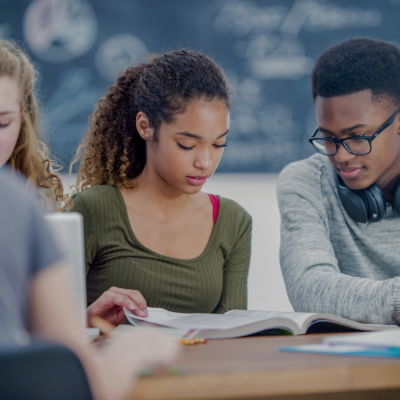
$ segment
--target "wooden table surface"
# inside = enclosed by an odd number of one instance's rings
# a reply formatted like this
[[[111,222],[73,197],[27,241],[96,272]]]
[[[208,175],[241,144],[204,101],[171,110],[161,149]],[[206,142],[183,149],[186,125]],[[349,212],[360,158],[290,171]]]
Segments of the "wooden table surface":
[[[400,399],[400,359],[381,359],[290,353],[284,353],[277,350],[279,346],[320,343],[325,334],[292,337],[284,336],[255,337],[224,340],[213,340],[204,345],[184,346],[176,365],[182,371],[179,376],[155,376],[139,378],[128,399],[145,400],[165,400],[270,399],[347,399]]]

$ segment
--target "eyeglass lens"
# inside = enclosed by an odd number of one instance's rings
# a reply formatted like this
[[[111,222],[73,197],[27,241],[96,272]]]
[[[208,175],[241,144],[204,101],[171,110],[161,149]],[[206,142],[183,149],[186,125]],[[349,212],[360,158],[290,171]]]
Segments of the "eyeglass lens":
[[[344,141],[345,147],[353,153],[361,155],[370,152],[370,144],[368,140],[362,139],[353,139],[349,138]],[[337,145],[334,141],[325,140],[321,138],[317,138],[313,142],[316,149],[321,153],[327,155],[335,155],[337,151]]]

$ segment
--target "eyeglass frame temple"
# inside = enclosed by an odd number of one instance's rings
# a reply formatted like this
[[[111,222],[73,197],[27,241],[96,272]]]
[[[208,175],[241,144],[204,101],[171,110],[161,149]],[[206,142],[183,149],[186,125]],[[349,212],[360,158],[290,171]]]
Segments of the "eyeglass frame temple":
[[[324,140],[330,141],[335,143],[336,148],[336,152],[330,155],[322,153],[321,154],[329,156],[333,156],[337,154],[338,148],[339,143],[343,145],[350,154],[357,155],[365,155],[369,154],[372,150],[371,142],[382,132],[393,123],[395,118],[400,112],[400,108],[371,136],[369,137],[348,137],[343,139],[327,138],[321,138]],[[349,139],[353,139],[356,138],[361,138],[369,142],[370,148],[369,153],[357,154],[353,153],[345,144],[344,142]],[[312,136],[308,139],[315,149],[319,152],[313,143],[316,138],[313,137],[318,133],[319,129],[318,126]]]

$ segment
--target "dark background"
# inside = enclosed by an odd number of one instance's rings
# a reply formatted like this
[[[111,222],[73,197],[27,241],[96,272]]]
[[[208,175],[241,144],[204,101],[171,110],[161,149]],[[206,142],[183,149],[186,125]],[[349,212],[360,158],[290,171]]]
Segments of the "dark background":
[[[201,51],[213,57],[225,70],[236,93],[233,99],[231,127],[226,149],[219,168],[219,172],[279,172],[287,163],[309,156],[313,151],[307,140],[316,125],[310,90],[310,72],[317,56],[328,47],[351,37],[367,36],[399,43],[400,37],[399,26],[400,0],[251,0],[33,0],[0,0],[0,37],[10,37],[24,43],[40,73],[38,94],[45,107],[47,140],[54,154],[67,166],[88,124],[88,119],[97,101],[121,70],[132,64],[145,60],[147,52],[163,52],[184,47]]]

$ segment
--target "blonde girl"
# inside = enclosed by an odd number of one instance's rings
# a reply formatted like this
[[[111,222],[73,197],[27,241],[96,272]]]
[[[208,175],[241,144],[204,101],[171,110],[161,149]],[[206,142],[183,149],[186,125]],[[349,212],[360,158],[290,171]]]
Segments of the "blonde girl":
[[[59,210],[61,202],[65,200],[61,178],[55,173],[59,168],[50,158],[48,148],[40,138],[40,111],[35,94],[35,85],[37,77],[37,72],[27,56],[15,42],[2,39],[0,43],[0,168],[6,164],[13,170],[17,171],[24,175],[30,183],[34,184],[38,189],[39,196],[46,210],[50,212]]]

